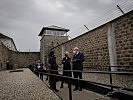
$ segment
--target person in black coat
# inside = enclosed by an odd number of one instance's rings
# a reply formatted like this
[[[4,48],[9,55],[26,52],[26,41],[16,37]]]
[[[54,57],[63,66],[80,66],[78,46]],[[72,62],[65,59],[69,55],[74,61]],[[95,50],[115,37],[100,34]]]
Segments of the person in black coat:
[[[48,60],[50,72],[50,74],[58,74],[58,71],[51,71],[54,70],[58,70],[58,68],[56,62],[56,58],[54,54],[54,51],[51,51],[49,55],[49,60]],[[53,75],[49,76],[49,80],[50,88],[54,90],[56,92],[60,90],[57,90],[56,85],[56,78],[57,80],[56,76],[51,76]]]
[[[65,56],[62,61],[63,67],[63,76],[67,76],[70,77],[73,75],[71,75],[71,71],[64,71],[67,70],[71,70],[71,65],[70,64],[71,60],[69,56],[68,57],[69,53],[70,52],[66,52],[65,55]],[[67,81],[69,79],[62,78],[62,80],[60,88],[63,88],[64,81]]]
[[[44,66],[42,62],[40,65],[39,72],[41,72],[40,74],[40,78],[43,82],[43,72],[45,72],[43,66]]]
[[[83,53],[79,52],[79,48],[77,47],[75,47],[73,53],[74,53],[72,61],[73,65],[73,67],[74,73],[73,71],[74,78],[77,78],[82,79],[82,75],[83,67],[84,57]],[[78,90],[78,86],[79,87],[79,91],[82,91],[82,87],[79,81],[76,81],[76,85],[74,89],[75,90],[73,91]],[[76,72],[76,71],[80,71],[81,72]]]
[[[40,78],[43,81],[43,73],[40,73],[40,72],[44,72],[43,63],[41,63],[41,61],[39,60],[36,62],[35,71],[36,71],[36,75],[41,78]],[[40,74],[39,74],[40,73]]]

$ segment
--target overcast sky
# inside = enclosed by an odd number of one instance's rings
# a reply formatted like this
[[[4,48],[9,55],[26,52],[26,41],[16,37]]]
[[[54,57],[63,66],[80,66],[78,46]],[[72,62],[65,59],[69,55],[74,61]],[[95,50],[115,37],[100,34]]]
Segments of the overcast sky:
[[[105,13],[108,9],[112,9],[111,8],[116,6],[117,2],[118,3],[125,0],[0,0],[0,33],[2,33],[13,38],[17,47],[18,50],[25,51],[35,51],[39,51],[40,43],[40,38],[38,35],[42,28],[41,27],[54,25],[70,29],[69,35],[74,38],[77,31],[78,33],[79,28],[82,28],[86,30],[84,26],[82,26],[86,24]]]

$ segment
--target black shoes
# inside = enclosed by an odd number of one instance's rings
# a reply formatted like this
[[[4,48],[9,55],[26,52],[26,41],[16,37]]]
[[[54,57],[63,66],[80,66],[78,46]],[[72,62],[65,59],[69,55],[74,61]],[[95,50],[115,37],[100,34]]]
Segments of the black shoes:
[[[61,84],[60,88],[63,88],[63,84]]]
[[[72,90],[75,91],[77,90],[82,91],[82,90],[81,86],[78,90],[78,87],[76,87]]]
[[[74,91],[78,90],[78,87],[76,87],[72,90]]]
[[[80,86],[79,91],[82,91],[82,88]]]
[[[60,88],[63,88],[63,86],[60,86]]]
[[[57,92],[60,91],[56,89],[53,91]]]

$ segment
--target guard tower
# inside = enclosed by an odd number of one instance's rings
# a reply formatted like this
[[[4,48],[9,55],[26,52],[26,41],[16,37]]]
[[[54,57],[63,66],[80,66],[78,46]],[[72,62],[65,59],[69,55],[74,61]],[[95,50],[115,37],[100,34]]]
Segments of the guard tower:
[[[48,56],[49,52],[51,49],[52,48],[64,42],[68,41],[67,31],[68,33],[69,29],[67,29],[60,27],[52,25],[53,26],[43,27],[40,33],[39,32],[39,36],[41,36],[40,45],[40,57],[43,63],[46,65],[48,60]]]

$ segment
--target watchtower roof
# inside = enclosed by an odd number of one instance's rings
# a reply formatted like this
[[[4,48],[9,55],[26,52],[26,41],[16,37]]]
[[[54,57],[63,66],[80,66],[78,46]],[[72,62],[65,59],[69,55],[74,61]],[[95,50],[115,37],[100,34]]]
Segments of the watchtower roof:
[[[51,25],[53,26],[43,27],[40,33],[39,32],[39,36],[41,36],[43,34],[44,30],[52,30],[63,31],[68,32],[69,30],[70,29],[66,29],[58,26]]]

